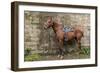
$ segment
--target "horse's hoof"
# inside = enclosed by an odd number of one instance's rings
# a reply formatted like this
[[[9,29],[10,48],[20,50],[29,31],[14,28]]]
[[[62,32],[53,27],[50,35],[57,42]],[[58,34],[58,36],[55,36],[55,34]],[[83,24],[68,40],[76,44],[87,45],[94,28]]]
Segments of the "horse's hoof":
[[[61,55],[56,56],[59,58],[60,56]]]
[[[59,57],[62,59],[64,59],[64,56]]]

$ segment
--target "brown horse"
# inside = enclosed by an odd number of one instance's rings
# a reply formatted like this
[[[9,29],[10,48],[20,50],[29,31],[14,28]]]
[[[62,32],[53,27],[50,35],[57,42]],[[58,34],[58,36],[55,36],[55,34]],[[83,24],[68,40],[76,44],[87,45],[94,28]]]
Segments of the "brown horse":
[[[74,31],[65,32],[63,31],[63,27],[61,21],[60,23],[59,19],[53,20],[53,18],[52,17],[48,17],[47,21],[44,23],[44,28],[46,29],[52,27],[56,35],[56,37],[58,42],[59,50],[58,48],[59,51],[60,56],[59,54],[59,56],[62,60],[64,57],[64,48],[63,50],[64,41],[65,37],[67,37],[67,41],[74,40],[76,40],[78,49],[81,49],[81,39],[83,36],[83,32],[79,29],[78,28],[73,30]]]

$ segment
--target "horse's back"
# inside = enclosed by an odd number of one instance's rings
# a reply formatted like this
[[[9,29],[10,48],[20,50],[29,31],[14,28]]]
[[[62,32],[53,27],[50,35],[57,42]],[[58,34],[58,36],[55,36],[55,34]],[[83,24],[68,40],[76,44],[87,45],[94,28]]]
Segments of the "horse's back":
[[[64,27],[63,30],[65,32],[69,32],[74,31],[72,29],[68,27]]]

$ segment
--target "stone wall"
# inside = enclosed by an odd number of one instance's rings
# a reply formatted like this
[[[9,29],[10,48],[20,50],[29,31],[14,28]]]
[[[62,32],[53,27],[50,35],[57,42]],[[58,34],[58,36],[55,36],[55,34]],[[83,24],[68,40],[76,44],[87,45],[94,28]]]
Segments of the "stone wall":
[[[43,51],[49,48],[50,49],[54,49],[58,48],[55,36],[55,34],[51,28],[47,30],[44,30],[43,27],[44,22],[46,21],[48,16],[50,16],[54,17],[59,16],[65,28],[66,27],[75,27],[80,26],[80,27],[84,32],[84,37],[82,39],[82,46],[89,46],[90,44],[90,16],[89,14],[69,13],[57,13],[41,12],[37,12],[25,11],[24,16],[25,14],[25,22],[24,37],[24,41],[25,49],[28,48],[32,48],[32,52],[45,52]]]

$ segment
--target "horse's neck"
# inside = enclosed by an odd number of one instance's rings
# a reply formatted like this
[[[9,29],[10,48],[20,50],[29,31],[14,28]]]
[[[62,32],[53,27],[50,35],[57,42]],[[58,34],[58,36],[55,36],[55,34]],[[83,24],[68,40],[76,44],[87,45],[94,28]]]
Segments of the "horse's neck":
[[[53,26],[52,27],[55,33],[60,30],[60,31],[63,30],[63,26],[62,25],[57,23],[53,23]]]

